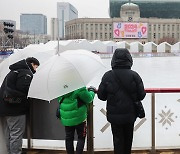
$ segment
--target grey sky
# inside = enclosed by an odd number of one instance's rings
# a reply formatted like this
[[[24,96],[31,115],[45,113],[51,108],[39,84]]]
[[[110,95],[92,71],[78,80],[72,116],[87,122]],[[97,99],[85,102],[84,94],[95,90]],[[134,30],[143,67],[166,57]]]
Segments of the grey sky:
[[[17,28],[19,28],[20,20],[20,14],[23,13],[41,13],[47,16],[48,22],[49,23],[50,19],[50,18],[57,17],[57,2],[68,2],[70,3],[78,10],[79,14],[79,18],[84,17],[90,17],[95,18],[93,17],[102,18],[100,17],[104,18],[109,17],[108,13],[109,5],[109,0],[0,0],[0,20],[6,19],[9,20],[15,20],[17,23]],[[49,30],[49,25],[48,23],[48,28]]]

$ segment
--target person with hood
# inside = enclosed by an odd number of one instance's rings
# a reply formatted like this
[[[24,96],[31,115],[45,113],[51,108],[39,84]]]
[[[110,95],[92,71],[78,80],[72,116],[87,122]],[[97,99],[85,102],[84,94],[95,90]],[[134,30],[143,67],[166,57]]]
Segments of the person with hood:
[[[143,100],[146,94],[144,88],[143,82],[141,78],[138,73],[130,69],[132,68],[133,62],[131,55],[127,49],[123,48],[119,48],[115,50],[112,58],[111,63],[112,70],[107,71],[103,76],[97,92],[97,95],[100,100],[107,101],[106,110],[107,108],[107,120],[111,123],[111,127],[113,138],[114,150],[114,154],[131,154],[131,150],[133,137],[133,133],[134,123],[137,117],[135,112],[135,108],[133,102]]]
[[[22,152],[22,140],[25,129],[25,121],[26,117],[25,116],[28,112],[29,108],[29,105],[27,97],[30,84],[37,67],[41,64],[39,62],[36,58],[32,57],[29,57],[29,58],[19,61],[9,66],[10,71],[6,76],[1,86],[0,91],[0,117],[3,127],[7,150],[8,154],[21,154]],[[11,94],[12,98],[21,98],[21,101],[15,103],[11,102],[7,102],[7,101],[4,96],[5,95],[5,91],[6,91]]]
[[[58,98],[58,101],[60,105],[59,107],[60,109],[60,119],[63,126],[64,124],[65,128],[65,135],[66,133],[65,143],[67,154],[74,154],[74,146],[73,141],[74,143],[74,136],[76,130],[78,138],[76,149],[76,154],[82,154],[83,152],[85,142],[86,132],[87,127],[86,123],[88,108],[88,104],[89,104],[93,101],[95,93],[94,94],[95,88],[92,87],[87,90],[86,87],[84,87],[64,95]]]

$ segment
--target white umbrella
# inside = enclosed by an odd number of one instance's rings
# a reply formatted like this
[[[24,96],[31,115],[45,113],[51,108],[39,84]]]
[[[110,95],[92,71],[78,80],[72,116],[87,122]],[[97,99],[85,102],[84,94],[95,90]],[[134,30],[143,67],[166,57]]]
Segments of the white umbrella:
[[[37,58],[40,62],[40,64],[41,64],[51,57],[51,56],[55,55],[56,51],[56,50],[45,51],[32,49],[30,48],[25,48],[22,50],[20,50],[11,55],[1,63],[0,64],[0,82],[1,84],[4,79],[4,78],[10,70],[9,71],[9,66],[14,63],[20,61],[18,60],[26,59],[28,57],[33,57]]]
[[[31,83],[28,96],[34,98],[36,98],[49,101],[54,99],[60,96],[87,85],[95,76],[98,71],[104,68],[101,58],[97,55],[89,51],[85,50],[69,50],[57,55],[56,55],[52,57],[46,62],[38,68],[36,74],[35,74]]]

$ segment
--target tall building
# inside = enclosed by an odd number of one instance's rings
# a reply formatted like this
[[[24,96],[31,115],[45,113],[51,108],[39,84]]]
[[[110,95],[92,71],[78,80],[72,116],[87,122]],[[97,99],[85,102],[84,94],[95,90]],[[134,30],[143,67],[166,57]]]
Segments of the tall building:
[[[141,14],[140,15],[141,18],[157,17],[158,18],[180,18],[180,0],[131,0],[131,2],[132,2],[138,5],[140,9]],[[120,17],[120,9],[122,5],[128,2],[129,2],[129,0],[109,0],[109,4],[110,8],[109,10],[109,14],[111,18],[118,17]]]
[[[20,17],[20,30],[26,33],[37,35],[42,34],[47,34],[47,17],[45,15],[41,14],[21,14]]]
[[[78,12],[76,8],[74,6],[67,2],[58,2],[57,5],[57,15],[59,26],[59,35],[60,39],[63,39],[65,35],[65,22],[69,21],[70,20],[78,18]]]
[[[51,40],[57,40],[58,38],[58,19],[56,18],[51,18],[51,24],[50,22],[51,26],[51,32],[50,30],[51,36]]]

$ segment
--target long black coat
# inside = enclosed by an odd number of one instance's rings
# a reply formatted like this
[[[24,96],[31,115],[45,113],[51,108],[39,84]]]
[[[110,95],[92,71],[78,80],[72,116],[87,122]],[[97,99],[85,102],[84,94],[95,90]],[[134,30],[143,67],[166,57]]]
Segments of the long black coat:
[[[145,92],[143,83],[141,78],[138,74],[138,73],[132,70],[131,71],[132,62],[133,64],[132,58],[128,50],[126,49],[116,49],[116,50],[113,56],[111,63],[112,68],[116,75],[123,85],[118,84],[118,82],[114,76],[112,70],[109,71],[105,73],[99,86],[97,94],[99,99],[106,101],[107,99],[107,119],[110,123],[117,124],[122,124],[133,123],[136,119],[135,111],[133,103],[133,101],[142,100],[143,100],[146,94]]]
[[[32,64],[26,64],[28,63],[24,60],[22,60],[14,64],[10,65],[10,67],[9,67],[11,71],[9,72],[5,78],[6,78],[7,78],[7,86],[11,89],[13,90],[13,96],[20,97],[24,96],[22,103],[16,104],[7,104],[3,99],[3,94],[5,86],[5,79],[4,80],[1,86],[0,91],[0,116],[14,116],[26,114],[28,110],[29,105],[27,99],[28,92],[31,81],[32,80],[34,71],[31,65]]]

